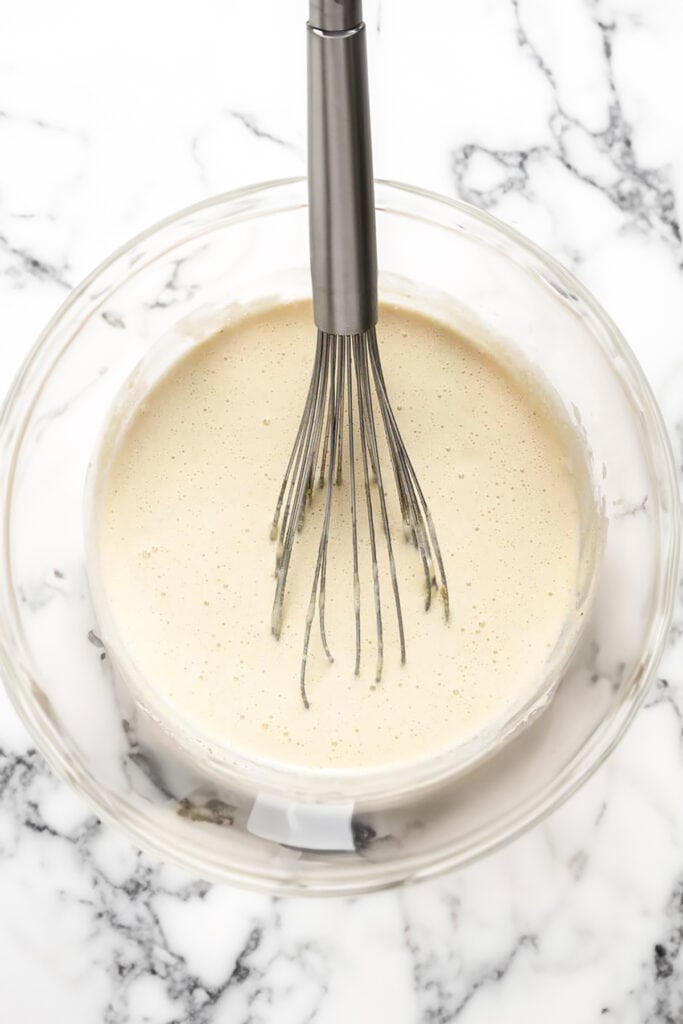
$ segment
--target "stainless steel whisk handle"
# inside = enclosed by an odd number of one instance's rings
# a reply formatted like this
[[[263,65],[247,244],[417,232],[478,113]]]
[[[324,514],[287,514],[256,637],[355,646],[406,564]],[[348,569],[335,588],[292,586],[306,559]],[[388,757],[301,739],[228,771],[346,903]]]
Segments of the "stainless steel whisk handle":
[[[314,314],[317,327],[330,334],[355,334],[369,329],[377,323],[377,261],[374,195],[365,31],[360,0],[311,0],[308,33],[308,173],[310,248]]]

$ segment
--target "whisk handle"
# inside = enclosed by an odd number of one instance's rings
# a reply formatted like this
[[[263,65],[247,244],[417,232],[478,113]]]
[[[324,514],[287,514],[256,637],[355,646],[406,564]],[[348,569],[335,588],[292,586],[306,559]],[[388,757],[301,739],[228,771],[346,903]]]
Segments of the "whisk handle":
[[[309,0],[309,25],[322,31],[329,32],[350,30],[360,25],[363,21],[361,0]]]
[[[315,322],[320,329],[332,334],[362,333],[377,323],[377,255],[365,29],[359,0],[311,0],[308,28],[308,179],[311,270]]]

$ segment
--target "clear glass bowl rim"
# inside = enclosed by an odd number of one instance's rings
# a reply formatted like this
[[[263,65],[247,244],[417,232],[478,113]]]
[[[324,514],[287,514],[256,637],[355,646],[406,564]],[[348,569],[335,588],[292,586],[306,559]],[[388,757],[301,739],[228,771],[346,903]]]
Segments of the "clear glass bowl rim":
[[[413,186],[377,178],[379,190],[400,193],[450,208],[504,236],[508,242],[543,265],[552,278],[577,297],[604,329],[624,365],[613,371],[638,393],[651,446],[659,451],[664,471],[659,490],[672,514],[668,545],[660,551],[659,592],[656,596],[649,648],[643,653],[637,685],[632,686],[615,713],[605,720],[552,784],[494,822],[476,830],[466,843],[453,848],[447,843],[426,853],[409,854],[385,864],[364,861],[362,880],[356,872],[329,871],[330,878],[319,877],[296,885],[282,880],[278,871],[271,877],[226,864],[221,858],[198,857],[194,847],[181,837],[172,835],[119,795],[114,799],[69,755],[57,726],[32,693],[31,679],[12,653],[12,627],[5,604],[12,591],[8,503],[22,433],[15,436],[11,428],[27,394],[31,405],[36,396],[30,385],[41,385],[52,367],[42,365],[45,350],[56,328],[85,301],[84,314],[91,304],[90,286],[117,269],[132,271],[142,253],[151,256],[147,244],[168,229],[216,208],[239,207],[241,201],[305,185],[304,177],[271,180],[216,195],[164,217],[116,249],[71,292],[40,333],[8,391],[0,411],[0,482],[3,520],[2,559],[3,577],[0,593],[0,668],[5,688],[18,715],[52,769],[87,801],[102,820],[125,833],[136,845],[156,857],[170,860],[190,871],[211,880],[283,895],[348,895],[430,878],[468,863],[503,846],[545,818],[578,790],[603,763],[622,737],[645,698],[665,646],[673,613],[679,570],[680,540],[679,494],[674,457],[662,416],[648,381],[621,331],[578,279],[535,243],[487,212],[465,202]],[[156,259],[166,251],[158,245],[153,254]],[[94,299],[98,306],[106,293],[100,291]],[[251,211],[246,216],[264,216],[264,211]],[[266,215],[286,207],[266,208]]]

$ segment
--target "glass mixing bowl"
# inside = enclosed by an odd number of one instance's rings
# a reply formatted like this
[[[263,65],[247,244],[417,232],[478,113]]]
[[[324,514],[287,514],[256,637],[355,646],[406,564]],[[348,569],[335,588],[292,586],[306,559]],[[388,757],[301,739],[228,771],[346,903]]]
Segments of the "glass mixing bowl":
[[[88,799],[102,818],[123,829],[136,844],[208,878],[283,893],[354,893],[417,879],[469,862],[537,822],[576,789],[611,751],[643,699],[669,630],[678,566],[678,497],[670,446],[650,389],[621,334],[584,288],[546,254],[493,218],[464,204],[387,182],[376,183],[381,297],[444,295],[492,335],[501,337],[548,381],[589,452],[606,529],[600,573],[582,635],[562,669],[552,702],[541,700],[525,713],[526,727],[488,757],[422,791],[402,792],[399,799],[311,796],[251,773],[221,774],[208,759],[187,755],[157,716],[144,711],[117,677],[101,638],[86,575],[85,527],[90,503],[83,498],[88,470],[115,396],[160,338],[180,333],[191,343],[193,318],[240,303],[301,297],[309,291],[306,182],[291,179],[217,197],[161,222],[114,254],[74,292],[44,331],[6,399],[0,423],[0,482],[3,498],[3,570],[0,585],[0,652],[5,683],[19,713],[52,766]]]

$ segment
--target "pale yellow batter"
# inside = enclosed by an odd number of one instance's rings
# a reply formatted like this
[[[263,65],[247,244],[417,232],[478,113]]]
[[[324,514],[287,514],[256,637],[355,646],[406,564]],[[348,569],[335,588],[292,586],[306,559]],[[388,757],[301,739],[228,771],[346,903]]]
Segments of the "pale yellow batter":
[[[561,428],[540,391],[514,378],[501,363],[443,323],[388,305],[381,309],[379,332],[385,374],[397,417],[437,527],[450,588],[451,620],[446,626],[438,599],[426,614],[419,556],[403,539],[389,466],[386,475],[407,638],[407,663],[401,668],[381,527],[378,536],[382,573],[385,633],[384,676],[375,686],[375,632],[364,504],[359,517],[363,615],[362,674],[355,678],[349,496],[346,484],[336,490],[327,580],[327,635],[336,661],[327,663],[314,625],[306,680],[311,707],[305,710],[298,691],[301,647],[324,495],[319,491],[293,554],[281,641],[270,634],[275,549],[268,536],[272,512],[305,397],[314,345],[310,305],[304,303],[257,312],[212,337],[175,363],[137,409],[109,462],[101,496],[98,538],[102,579],[118,634],[142,674],[192,728],[250,754],[312,767],[365,767],[411,760],[467,739],[531,693],[575,603],[580,529],[576,471]]]

